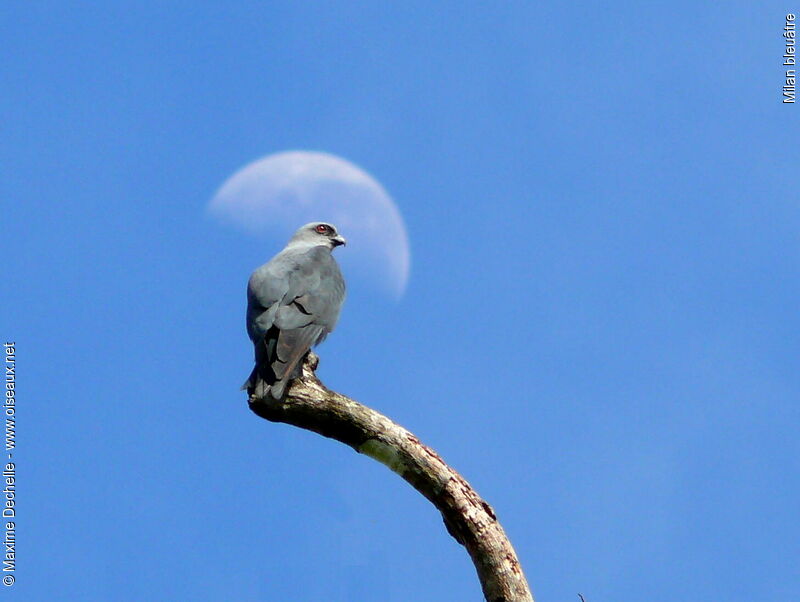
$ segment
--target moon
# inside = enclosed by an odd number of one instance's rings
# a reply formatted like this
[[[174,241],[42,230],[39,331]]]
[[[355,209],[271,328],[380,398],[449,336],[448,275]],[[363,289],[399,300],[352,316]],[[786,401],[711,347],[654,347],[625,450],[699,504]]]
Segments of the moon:
[[[406,228],[398,207],[377,180],[364,170],[343,158],[323,152],[301,151],[287,151],[268,155],[246,165],[227,179],[209,202],[208,209],[212,215],[253,235],[269,235],[284,243],[297,228],[308,222],[321,221],[332,223],[348,240],[347,247],[336,252],[346,276],[352,273],[398,300],[405,292],[410,272],[410,248]]]

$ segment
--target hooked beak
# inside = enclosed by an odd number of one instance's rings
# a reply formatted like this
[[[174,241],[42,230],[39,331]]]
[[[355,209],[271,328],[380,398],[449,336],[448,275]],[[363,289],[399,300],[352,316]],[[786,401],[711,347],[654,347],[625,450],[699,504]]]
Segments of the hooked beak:
[[[339,235],[336,236],[332,238],[332,240],[335,248],[337,246],[342,246],[346,245],[346,240],[343,236]]]

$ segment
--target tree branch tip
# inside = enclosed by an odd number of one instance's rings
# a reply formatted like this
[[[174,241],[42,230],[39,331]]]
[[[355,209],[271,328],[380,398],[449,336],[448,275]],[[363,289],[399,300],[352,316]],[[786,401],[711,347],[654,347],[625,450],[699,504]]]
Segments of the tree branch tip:
[[[309,351],[304,361],[304,366],[308,366],[312,372],[315,372],[319,365],[320,358],[317,354],[312,351]]]

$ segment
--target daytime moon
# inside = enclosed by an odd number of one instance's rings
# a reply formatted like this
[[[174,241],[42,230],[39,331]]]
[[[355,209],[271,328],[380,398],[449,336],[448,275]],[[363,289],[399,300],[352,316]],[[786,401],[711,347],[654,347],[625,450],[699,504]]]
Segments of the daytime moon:
[[[352,274],[395,298],[400,298],[405,291],[410,271],[410,249],[405,225],[397,207],[383,187],[367,172],[349,161],[329,153],[306,151],[287,151],[266,156],[243,167],[224,182],[208,205],[211,214],[254,235],[276,237],[282,246],[298,226],[313,221],[332,222],[348,240],[347,247],[338,251],[336,255],[347,277]]]

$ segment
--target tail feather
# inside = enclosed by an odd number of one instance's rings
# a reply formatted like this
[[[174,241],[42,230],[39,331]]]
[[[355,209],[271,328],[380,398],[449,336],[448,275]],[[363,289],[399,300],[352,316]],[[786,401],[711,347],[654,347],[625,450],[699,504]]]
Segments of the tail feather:
[[[278,400],[283,397],[285,388],[287,383],[283,380],[279,380],[272,384],[269,390],[269,394],[275,399]]]
[[[275,394],[274,388],[274,384],[281,381],[276,381],[275,376],[268,362],[263,361],[256,364],[248,378],[241,387],[241,390],[246,390],[249,397],[254,397],[260,399],[266,398],[268,394],[277,399],[281,396]]]
[[[242,390],[247,390],[249,394],[249,392],[255,382],[257,374],[257,369],[255,366],[246,380],[239,389]]]
[[[310,348],[319,337],[322,331],[321,327],[315,325],[297,329],[281,331],[274,327],[269,330],[261,343],[256,345],[255,365],[250,375],[241,388],[246,389],[250,397],[264,398],[268,395],[277,400],[283,397],[286,389],[292,380],[301,376],[303,359]]]

